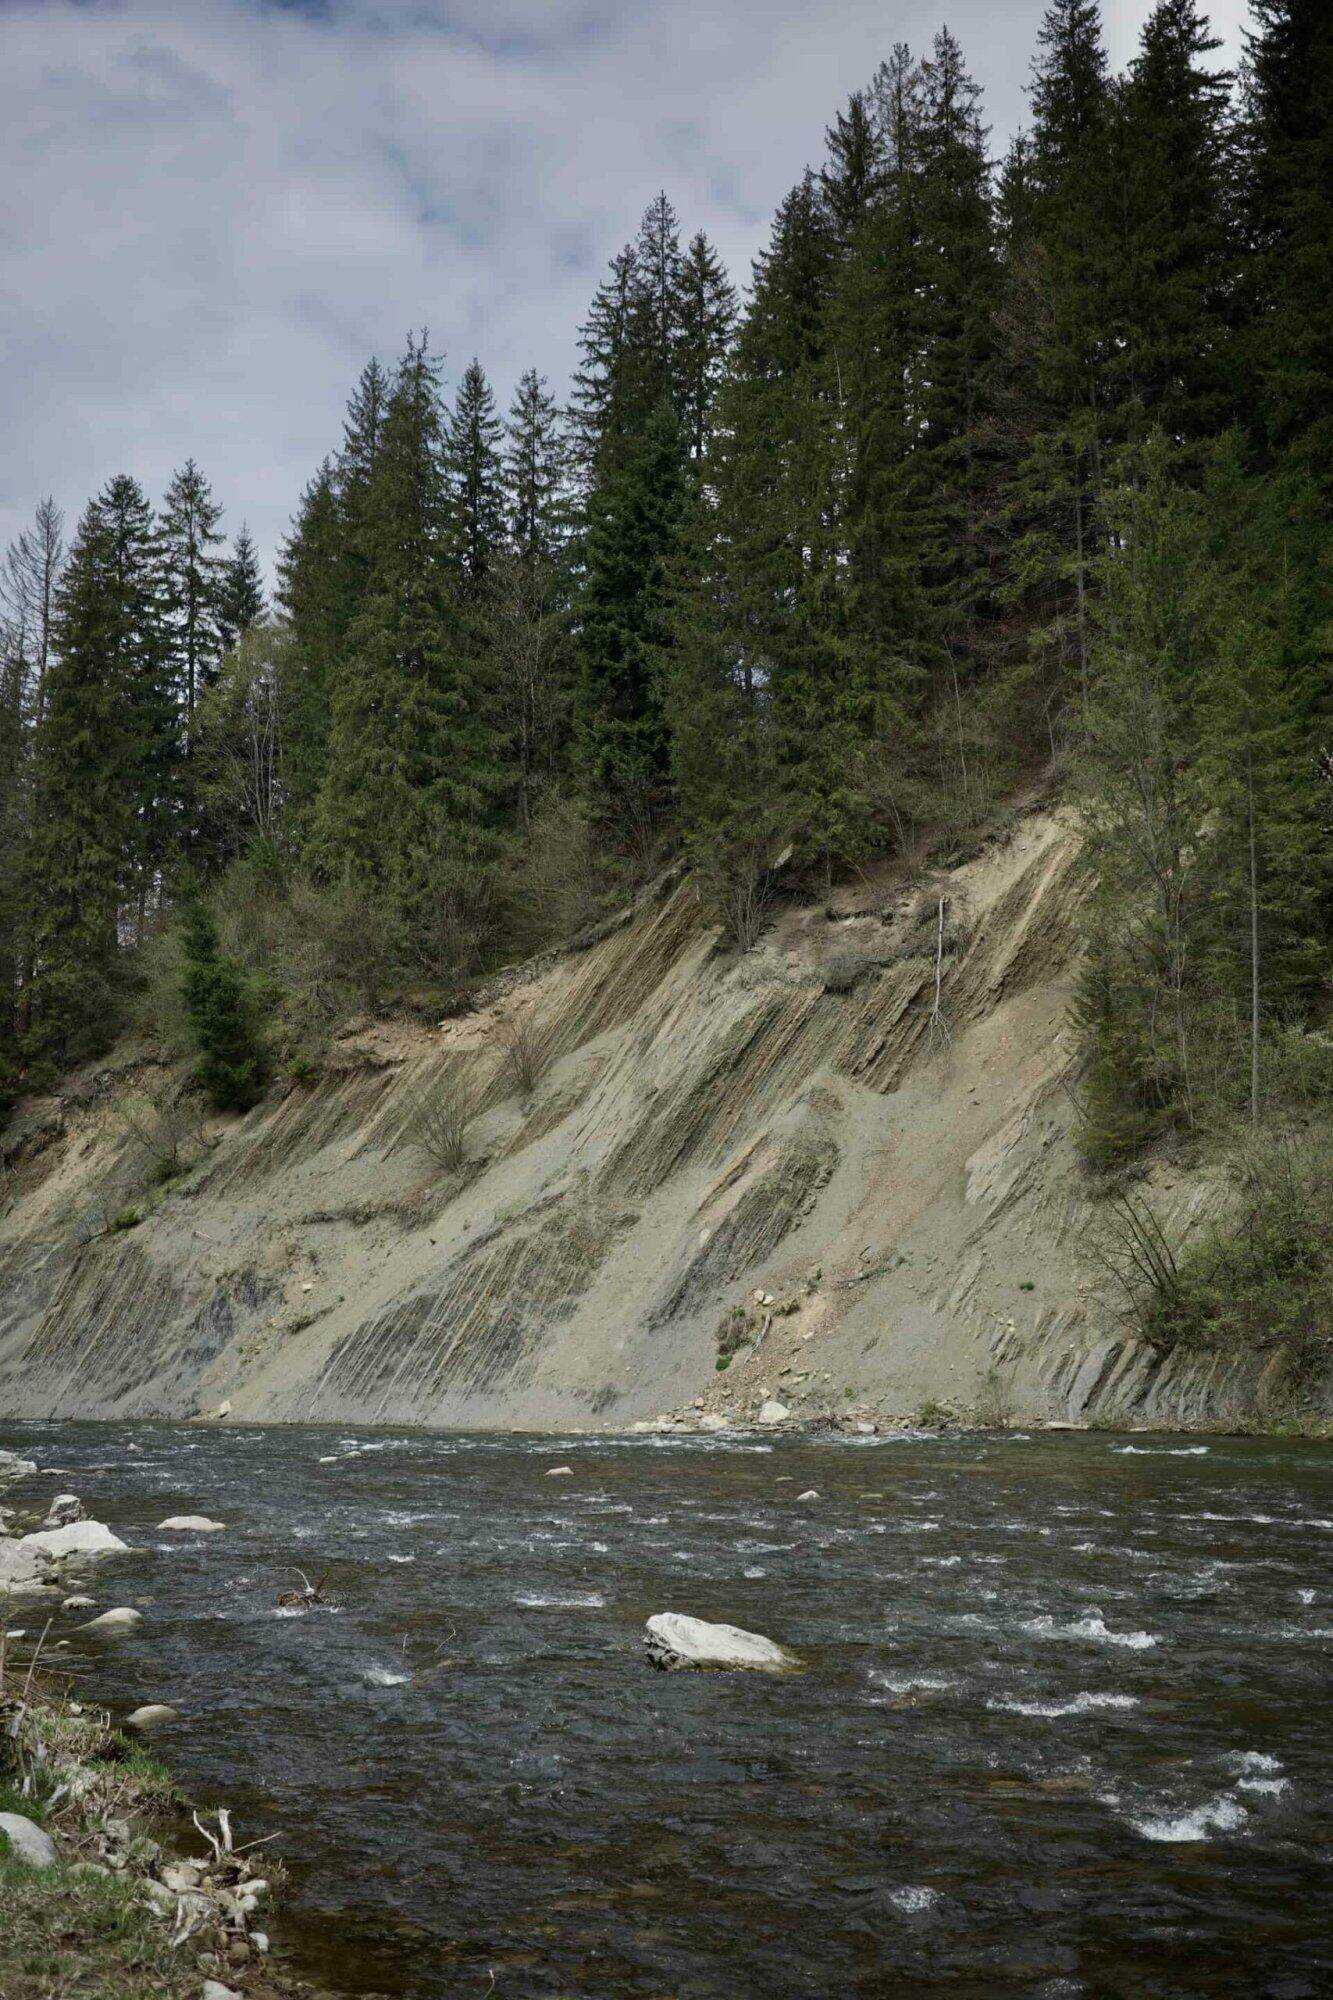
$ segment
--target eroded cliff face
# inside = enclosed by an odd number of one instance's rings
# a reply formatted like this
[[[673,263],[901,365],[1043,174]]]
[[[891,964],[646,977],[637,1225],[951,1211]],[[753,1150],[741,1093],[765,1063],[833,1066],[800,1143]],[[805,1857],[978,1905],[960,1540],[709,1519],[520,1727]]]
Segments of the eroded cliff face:
[[[1092,1219],[1071,1151],[1066,1016],[1079,882],[1076,832],[1062,815],[1033,812],[966,865],[913,882],[887,873],[835,893],[827,905],[784,912],[752,953],[725,952],[683,880],[664,882],[590,947],[515,976],[489,1008],[433,1030],[383,1022],[344,1036],[327,1073],[212,1131],[204,1158],[133,1227],[107,1234],[132,1171],[117,1101],[144,1073],[129,1057],[79,1081],[59,1102],[30,1106],[11,1137],[10,1206],[0,1226],[0,1411],[30,1415],[192,1414],[229,1403],[232,1418],[540,1428],[615,1428],[695,1400],[745,1418],[774,1394],[793,1409],[911,1418],[932,1401],[979,1417],[1205,1423],[1251,1401],[1253,1365],[1182,1357],[1163,1364],[1116,1327],[1088,1241]],[[410,1136],[419,1090],[454,1067],[476,1100],[466,1167],[450,1177],[429,1166]],[[500,1028],[520,1015],[542,1050],[541,1078],[526,1104],[513,1091]],[[1185,1179],[1156,1193],[1176,1221],[1209,1192]]]

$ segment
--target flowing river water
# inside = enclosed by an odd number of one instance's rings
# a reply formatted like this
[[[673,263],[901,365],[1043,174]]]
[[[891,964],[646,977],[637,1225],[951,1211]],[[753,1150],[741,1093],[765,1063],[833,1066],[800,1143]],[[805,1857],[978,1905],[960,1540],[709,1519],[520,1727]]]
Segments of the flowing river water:
[[[247,1835],[276,1834],[291,1873],[279,1929],[308,1974],[348,1993],[723,2000],[786,1996],[1315,1996],[1333,1990],[1328,1901],[1333,1777],[1328,1668],[1333,1625],[1333,1455],[1313,1443],[1016,1433],[853,1443],[677,1438],[528,1438],[68,1423],[0,1425],[0,1443],[39,1460],[46,1493],[74,1489],[134,1550],[96,1572],[98,1602],[140,1605],[137,1634],[70,1659],[112,1705],[166,1700],[185,1716],[162,1750],[198,1802],[229,1801]],[[808,1665],[798,1678],[652,1672],[642,1656],[644,1618],[665,1608],[725,1619],[789,1643]],[[278,1609],[298,1570],[326,1580],[327,1608]],[[224,1520],[221,1535],[166,1535],[155,1524],[180,1511]]]

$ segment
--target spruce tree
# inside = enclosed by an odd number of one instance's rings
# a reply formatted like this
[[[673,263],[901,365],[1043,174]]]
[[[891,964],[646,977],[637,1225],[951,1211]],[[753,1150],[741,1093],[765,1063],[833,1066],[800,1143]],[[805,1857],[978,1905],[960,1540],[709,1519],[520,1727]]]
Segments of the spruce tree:
[[[332,462],[327,459],[302,494],[293,526],[278,558],[278,600],[291,642],[287,726],[286,769],[292,836],[298,848],[308,839],[328,764],[331,696],[345,637],[341,562],[346,548]]]
[[[586,541],[586,572],[580,604],[577,724],[583,781],[596,814],[606,826],[641,834],[662,805],[669,757],[660,660],[665,641],[666,578],[679,531],[684,490],[681,435],[670,401],[664,397],[650,420],[637,450],[594,492]]]
[[[598,287],[578,337],[580,364],[574,373],[571,406],[571,432],[577,464],[585,493],[603,465],[610,470],[628,450],[642,412],[635,390],[633,360],[638,280],[635,247],[630,243],[612,259],[608,276]]]
[[[470,856],[485,846],[500,777],[455,600],[451,505],[437,362],[423,339],[410,341],[393,382],[368,502],[370,528],[368,593],[352,625],[331,691],[329,753],[316,813],[318,858],[326,875],[346,874],[387,893],[392,913],[411,938],[434,853]]]
[[[1231,215],[1230,182],[1233,176],[1229,75],[1206,66],[1221,44],[1192,0],[1159,0],[1144,26],[1140,47],[1116,106],[1119,234],[1112,301],[1118,337],[1106,364],[1112,405],[1123,406],[1127,434],[1155,426],[1180,443],[1197,447],[1220,433],[1230,418],[1232,397],[1230,334],[1238,260]]]
[[[118,909],[138,844],[132,775],[139,752],[128,697],[132,685],[115,526],[108,504],[109,490],[88,505],[78,525],[55,599],[55,657],[48,673],[44,721],[38,742],[27,925],[33,944],[32,1007],[27,1052],[41,1073],[101,1051],[114,1034],[121,997]]]
[[[479,360],[474,358],[465,371],[446,428],[444,454],[452,505],[452,529],[455,553],[465,594],[476,599],[503,544],[505,529],[505,498],[501,442],[504,428],[495,410],[494,397]]]
[[[508,412],[503,455],[505,510],[511,547],[523,560],[556,564],[568,532],[566,481],[566,448],[560,416],[555,400],[534,368],[522,375]]]
[[[664,190],[655,197],[642,218],[634,252],[634,287],[632,301],[630,355],[634,371],[633,391],[644,414],[652,412],[663,397],[676,395],[679,340],[682,268],[678,217]]]
[[[676,372],[681,426],[692,464],[701,468],[708,455],[713,429],[715,408],[734,331],[737,310],[735,293],[718,256],[702,231],[693,237],[680,263],[678,286],[678,338],[676,352]]]
[[[242,524],[220,577],[218,627],[223,650],[230,650],[247,630],[264,616],[266,600],[257,550],[246,525]]]
[[[118,686],[128,744],[128,766],[120,775],[134,827],[124,866],[125,897],[142,931],[149,904],[159,899],[188,831],[185,783],[186,726],[180,677],[179,572],[173,566],[151,506],[138,483],[127,474],[110,479],[98,502],[108,540],[110,572],[107,582],[108,647],[103,668]]]
[[[161,518],[161,536],[167,582],[167,620],[174,667],[183,708],[187,744],[192,732],[195,706],[202,693],[216,680],[222,647],[222,562],[217,552],[222,537],[218,526],[222,510],[214,499],[209,483],[191,457],[175,474],[167,490]]]
[[[819,175],[822,199],[835,241],[844,249],[870,209],[879,190],[885,162],[885,138],[863,91],[851,95],[845,112],[840,112],[826,133],[827,160]]]
[[[1326,500],[1333,489],[1333,274],[1333,14],[1323,0],[1251,0],[1257,29],[1247,38],[1244,121],[1248,323],[1241,360],[1262,388],[1258,407],[1247,411],[1271,463],[1289,455],[1297,469],[1311,477]]]
[[[1112,402],[1114,240],[1109,210],[1113,198],[1112,97],[1096,0],[1055,0],[1044,18],[1034,79],[1031,160],[1021,189],[1024,229],[1008,262],[999,324],[1006,351],[996,384],[994,427],[1006,461],[1003,492],[990,533],[999,546],[998,589],[1007,616],[1027,633],[1029,655],[1055,703],[1067,681],[1086,693],[1089,675],[1089,582],[1097,551],[1100,502],[1111,449],[1122,434]]]

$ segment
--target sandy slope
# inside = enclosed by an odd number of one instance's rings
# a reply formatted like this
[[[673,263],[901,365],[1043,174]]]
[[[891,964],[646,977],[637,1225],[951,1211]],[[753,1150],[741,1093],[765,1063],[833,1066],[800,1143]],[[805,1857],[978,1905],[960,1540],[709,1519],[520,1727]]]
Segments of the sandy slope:
[[[1249,1396],[1251,1373],[1231,1366],[1161,1365],[1124,1339],[1100,1298],[1086,1206],[1069,1145],[1066,1014],[1078,882],[1076,835],[1065,816],[1033,809],[966,863],[925,877],[887,870],[781,917],[753,953],[724,952],[685,882],[668,878],[588,948],[509,977],[491,1007],[432,1031],[386,1022],[344,1035],[329,1073],[214,1131],[207,1156],[137,1227],[107,1236],[104,1221],[125,1203],[129,1157],[115,1103],[143,1072],[129,1056],[80,1081],[58,1102],[29,1106],[11,1143],[13,1199],[0,1227],[0,1409],[33,1414],[191,1413],[229,1401],[233,1418],[324,1418],[524,1427],[619,1426],[693,1399],[744,1416],[774,1393],[795,1410],[910,1417],[929,1401],[995,1417],[1121,1415],[1140,1422],[1208,1421]],[[478,1104],[465,1171],[440,1178],[404,1134],[417,1091],[452,1066]],[[546,1063],[531,1103],[510,1087],[497,1025],[518,1014],[532,1024]],[[1178,1214],[1208,1196],[1202,1184],[1161,1182],[1157,1198]],[[717,1371],[722,1325],[736,1358]]]

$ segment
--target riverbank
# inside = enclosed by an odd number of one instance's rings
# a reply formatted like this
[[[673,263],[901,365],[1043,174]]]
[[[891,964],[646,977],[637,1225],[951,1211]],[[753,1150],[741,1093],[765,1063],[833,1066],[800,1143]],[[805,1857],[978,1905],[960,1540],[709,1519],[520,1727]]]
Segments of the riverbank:
[[[44,1520],[22,1506],[23,1490],[37,1473],[31,1461],[0,1453],[6,1500],[0,1544],[0,1947],[0,1996],[8,2000],[320,2000],[315,1989],[272,1961],[266,1925],[283,1867],[264,1842],[246,1838],[226,1809],[194,1810],[144,1740],[177,1719],[165,1705],[140,1707],[119,1727],[109,1710],[87,1699],[62,1661],[81,1622],[106,1642],[139,1622],[128,1605],[100,1613],[86,1592],[92,1568],[119,1539],[87,1517],[76,1495],[58,1496]]]

